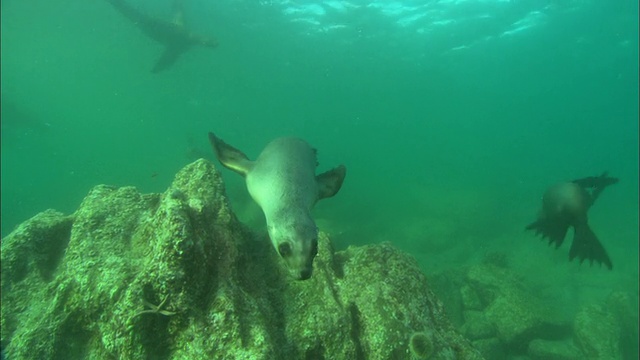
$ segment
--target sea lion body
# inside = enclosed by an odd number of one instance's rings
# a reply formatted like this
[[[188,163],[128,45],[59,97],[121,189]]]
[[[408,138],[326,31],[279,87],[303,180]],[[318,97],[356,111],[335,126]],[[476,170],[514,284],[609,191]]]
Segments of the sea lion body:
[[[245,176],[247,188],[252,198],[262,209],[266,219],[269,236],[274,247],[284,260],[292,276],[297,279],[307,279],[311,276],[313,259],[317,253],[317,244],[318,230],[310,213],[317,200],[335,195],[340,189],[346,173],[346,168],[342,165],[318,176],[314,175],[317,163],[315,150],[302,139],[288,137],[275,139],[266,146],[255,161],[251,161],[243,153],[220,140],[214,134],[209,133],[210,142],[220,162],[226,167]]]
[[[587,222],[587,212],[590,206],[590,198],[588,193],[583,188],[572,182],[556,184],[547,189],[543,197],[543,213],[546,218],[553,218],[564,221],[572,225],[579,223]]]
[[[544,192],[542,208],[537,220],[525,228],[529,230],[533,230],[544,238],[549,238],[549,244],[555,244],[556,248],[561,247],[569,227],[574,227],[574,238],[569,253],[570,261],[578,257],[581,263],[587,258],[591,263],[596,262],[603,264],[612,270],[612,263],[606,251],[588,224],[588,211],[604,188],[617,182],[617,179],[607,177],[606,173],[599,177],[591,177],[557,184],[550,187]],[[593,191],[589,192],[590,187]]]
[[[299,210],[310,210],[318,199],[318,187],[315,177],[315,168],[316,156],[312,148],[302,140],[294,138],[279,138],[268,144],[260,154],[251,170],[246,176],[247,189],[253,198],[268,216],[275,216],[280,212],[285,211],[282,204],[287,204],[286,208],[293,207]],[[266,217],[268,225],[270,219]]]

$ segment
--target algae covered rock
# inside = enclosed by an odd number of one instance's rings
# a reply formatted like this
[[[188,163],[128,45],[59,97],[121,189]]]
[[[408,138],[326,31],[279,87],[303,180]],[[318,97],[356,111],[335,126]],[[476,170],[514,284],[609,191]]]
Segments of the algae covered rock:
[[[354,247],[334,253],[329,239],[321,233],[312,279],[305,281],[291,280],[268,240],[247,230],[236,218],[228,205],[221,177],[209,161],[199,160],[181,170],[168,190],[162,194],[140,194],[135,188],[98,186],[91,190],[75,213],[69,217],[54,211],[46,211],[25,222],[2,241],[2,345],[8,359],[379,359],[482,359],[469,342],[456,333],[413,259],[388,244]]]
[[[492,260],[462,268],[455,272],[447,272],[435,275],[430,283],[435,284],[436,293],[449,293],[443,299],[451,317],[462,319],[459,329],[487,359],[498,360],[515,358],[549,360],[606,359],[617,360],[638,359],[638,295],[620,291],[612,292],[604,302],[584,304],[574,317],[570,318],[561,312],[556,311],[552,303],[543,301],[522,278],[515,273],[501,257],[493,255]]]
[[[626,292],[616,291],[611,293],[604,302],[588,304],[580,308],[574,320],[574,343],[581,352],[582,358],[595,359],[638,359],[638,295]]]
[[[572,341],[554,341],[539,339],[529,342],[528,354],[532,360],[576,360],[583,359],[584,357],[575,346]]]
[[[439,293],[448,292],[457,295],[457,299],[451,295],[443,298],[450,301],[447,311],[460,314],[452,317],[463,319],[460,330],[487,359],[506,359],[512,356],[525,356],[532,341],[540,339],[561,341],[571,337],[571,323],[554,313],[552,308],[546,304],[509,268],[507,263],[497,256],[493,256],[492,260],[466,267],[461,272],[437,274],[433,279]],[[451,284],[456,284],[453,290]]]
[[[467,283],[478,295],[480,301],[484,306],[483,312],[486,319],[495,325],[497,337],[513,351],[520,352],[526,350],[530,341],[536,338],[560,339],[568,334],[570,330],[570,326],[554,316],[549,307],[540,300],[513,272],[506,268],[489,264],[482,264],[470,267],[466,277]]]
[[[574,327],[574,334],[575,342],[588,359],[623,359],[620,345],[621,331],[620,325],[615,317],[612,313],[602,306],[594,304],[591,304],[580,309],[576,317]]]

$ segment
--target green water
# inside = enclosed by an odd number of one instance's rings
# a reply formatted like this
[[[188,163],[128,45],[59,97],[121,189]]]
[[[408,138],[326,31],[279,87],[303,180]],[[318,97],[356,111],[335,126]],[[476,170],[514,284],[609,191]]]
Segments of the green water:
[[[48,207],[71,213],[93,185],[133,185],[143,192],[163,192],[179,169],[200,156],[214,160],[206,138],[209,130],[253,157],[274,137],[295,134],[318,148],[320,172],[342,163],[349,169],[345,184],[337,197],[321,201],[314,211],[321,229],[332,234],[338,247],[389,241],[415,256],[427,274],[475,263],[490,251],[505,251],[516,270],[569,310],[581,303],[601,300],[612,290],[638,291],[638,1],[514,2],[495,1],[433,2],[434,10],[411,24],[398,23],[399,16],[380,10],[385,3],[391,9],[403,2],[379,1],[367,7],[365,2],[353,1],[354,10],[331,10],[314,18],[344,27],[322,28],[302,13],[298,19],[277,2],[187,0],[186,17],[192,29],[218,37],[218,49],[195,48],[185,53],[171,69],[157,75],[149,72],[163,47],[148,38],[104,1],[6,0],[2,3],[2,235],[7,236],[16,225]],[[621,182],[607,189],[590,212],[590,223],[614,262],[614,271],[568,262],[568,244],[555,251],[523,229],[536,216],[544,188],[556,182],[600,174],[606,170]],[[229,197],[240,218],[259,230],[263,225],[260,210],[252,203],[239,176],[223,169]],[[170,1],[129,1],[146,12],[168,18]],[[427,26],[431,14],[444,14],[451,22]],[[520,30],[525,18],[537,25]]]

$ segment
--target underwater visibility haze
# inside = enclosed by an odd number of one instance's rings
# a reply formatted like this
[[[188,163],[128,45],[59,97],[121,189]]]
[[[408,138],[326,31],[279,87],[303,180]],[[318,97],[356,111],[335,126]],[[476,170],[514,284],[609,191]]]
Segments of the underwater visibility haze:
[[[238,217],[258,232],[266,230],[262,214],[247,192],[243,179],[219,165],[206,137],[210,130],[255,158],[267,143],[278,136],[300,136],[317,149],[319,174],[341,163],[350,171],[338,195],[316,205],[313,214],[320,231],[327,233],[337,249],[388,241],[414,257],[427,277],[479,263],[491,257],[507,258],[511,269],[556,310],[573,316],[582,305],[604,301],[611,292],[627,292],[638,297],[638,2],[582,0],[553,1],[461,0],[391,1],[183,0],[179,22],[171,0],[108,0],[102,1],[6,0],[1,3],[2,97],[2,205],[1,230],[3,239],[20,223],[51,207],[70,215],[94,185],[134,186],[143,193],[164,192],[180,169],[200,158],[211,160],[222,173],[229,200]],[[589,225],[609,255],[613,268],[569,259],[571,229],[563,246],[556,249],[524,229],[537,217],[545,190],[553,184],[605,173],[618,179],[589,211]],[[151,19],[167,19],[156,38],[144,26]],[[637,357],[637,337],[622,357]],[[153,66],[166,59],[160,72]],[[123,2],[135,10],[121,10]]]

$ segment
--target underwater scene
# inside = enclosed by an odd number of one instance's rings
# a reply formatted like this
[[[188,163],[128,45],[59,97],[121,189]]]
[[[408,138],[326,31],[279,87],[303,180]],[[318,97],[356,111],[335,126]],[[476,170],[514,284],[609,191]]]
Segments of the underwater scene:
[[[1,3],[1,137],[2,359],[531,359],[638,359],[639,201],[638,1],[554,0],[330,0],[6,0]]]

